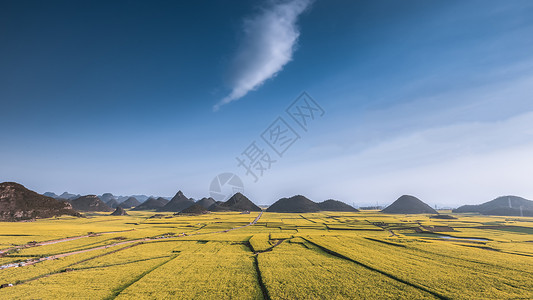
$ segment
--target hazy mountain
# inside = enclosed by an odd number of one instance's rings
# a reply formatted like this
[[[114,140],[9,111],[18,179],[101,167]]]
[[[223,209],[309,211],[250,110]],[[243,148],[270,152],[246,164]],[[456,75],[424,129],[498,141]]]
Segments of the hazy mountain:
[[[360,211],[351,206],[343,202],[336,200],[330,199],[325,201],[318,203],[320,210],[325,211],[333,211],[352,212],[356,212]]]
[[[216,202],[213,198],[209,197],[210,198],[204,197],[196,202],[196,204],[198,204],[202,206],[207,209],[208,208]]]
[[[289,198],[284,198],[280,199],[270,206],[266,211],[269,212],[297,213],[316,212],[321,210],[318,204],[301,195],[297,195]]]
[[[73,210],[71,204],[65,201],[60,201],[56,199],[39,194],[26,188],[18,183],[10,182],[0,183],[0,221],[14,221],[27,220],[37,218],[47,218],[57,216],[65,215],[80,216],[80,214]]]
[[[390,205],[380,212],[392,214],[438,214],[438,212],[425,203],[419,199],[413,196],[409,195],[403,195]]]
[[[43,193],[43,195],[49,197],[56,198],[60,197],[58,195],[52,192],[47,192]]]
[[[71,200],[79,197],[82,196],[78,194],[78,195],[67,193],[69,192],[65,192],[60,195],[56,197],[58,198],[61,199]]]
[[[195,204],[194,201],[193,201],[186,197],[184,195],[181,191],[178,191],[176,195],[164,206],[162,208],[158,209],[158,211],[179,212],[182,210],[187,208]]]
[[[169,201],[169,200],[160,197],[156,199],[154,198],[150,198],[141,204],[132,209],[134,210],[150,210],[159,209],[166,205]]]
[[[145,195],[131,195],[128,197],[132,197],[136,199],[140,202],[144,202],[145,201],[149,198],[150,198],[149,196]]]
[[[105,212],[112,211],[114,210],[108,206],[102,201],[101,201],[99,197],[95,195],[85,195],[87,196],[82,196],[78,198],[71,200],[70,201],[74,209],[81,211],[101,211]]]
[[[455,213],[459,213],[474,212],[489,215],[516,216],[520,216],[521,214],[524,216],[533,216],[533,201],[525,199],[521,197],[515,196],[502,196],[490,201],[477,205],[464,205],[452,211]]]
[[[107,203],[111,201],[112,200],[116,200],[116,198],[113,194],[109,193],[105,193],[98,197],[105,203]]]
[[[247,197],[240,193],[236,193],[229,199],[225,202],[221,203],[216,203],[210,206],[209,209],[211,211],[261,211],[261,208],[260,208],[247,198]]]
[[[162,203],[164,204],[162,205],[165,205],[170,202],[170,199],[167,199],[167,197],[158,197],[156,200]]]
[[[111,201],[106,202],[106,205],[112,208],[115,208],[119,206],[119,202],[118,204],[117,200],[113,199],[109,200]]]
[[[128,208],[135,207],[141,204],[135,197],[129,197],[128,199],[121,203],[119,203],[119,207],[120,206],[124,208]]]

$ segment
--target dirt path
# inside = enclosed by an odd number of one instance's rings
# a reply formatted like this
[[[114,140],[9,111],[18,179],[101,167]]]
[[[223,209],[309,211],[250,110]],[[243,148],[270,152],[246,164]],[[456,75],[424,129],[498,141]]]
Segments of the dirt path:
[[[141,240],[136,240],[126,241],[98,247],[87,249],[70,252],[47,257],[36,260],[30,263],[26,263],[24,266],[30,265],[46,260],[53,260],[77,254],[79,254],[91,251],[98,250],[106,249],[112,247],[128,244],[133,243],[147,241],[154,240],[152,239],[139,239]]]
[[[77,254],[79,254],[91,251],[105,249],[112,247],[138,242],[154,240],[152,239],[141,239],[137,240],[134,240],[121,242],[103,246],[87,249],[70,252],[41,258],[33,260],[29,260],[24,262],[14,263],[2,266],[0,266],[0,270],[6,269],[14,267],[20,267],[33,265],[40,262],[48,260],[53,260]]]
[[[248,225],[255,225],[261,217],[263,213],[263,211],[261,211],[254,221]]]
[[[54,240],[46,241],[35,243],[30,243],[23,245],[9,248],[0,250],[0,255],[5,253],[11,250],[27,248],[38,246],[50,245],[53,244],[70,241],[88,237],[97,236],[104,234],[110,234],[124,232],[132,231],[135,229],[131,229],[129,230],[119,231],[105,232],[90,234],[79,236],[65,238]]]

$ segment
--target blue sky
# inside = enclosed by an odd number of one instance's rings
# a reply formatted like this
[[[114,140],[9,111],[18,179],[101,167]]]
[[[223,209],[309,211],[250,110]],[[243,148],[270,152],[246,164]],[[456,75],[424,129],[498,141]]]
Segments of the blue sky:
[[[526,1],[286,1],[207,1],[203,2],[149,1],[0,1],[0,98],[1,114],[0,181],[17,181],[36,191],[95,193],[172,195],[180,188],[186,195],[197,198],[209,195],[209,183],[219,173],[232,172],[244,179],[245,193],[257,203],[269,204],[284,196],[303,194],[316,201],[333,198],[358,205],[390,203],[402,194],[412,194],[433,205],[446,206],[482,202],[510,193],[533,199],[533,100],[533,3]],[[285,110],[302,91],[307,91],[326,112],[311,122],[307,131],[298,130],[301,137],[279,158],[263,143],[262,147],[278,160],[256,181],[237,165],[237,158],[279,116],[288,118]]]

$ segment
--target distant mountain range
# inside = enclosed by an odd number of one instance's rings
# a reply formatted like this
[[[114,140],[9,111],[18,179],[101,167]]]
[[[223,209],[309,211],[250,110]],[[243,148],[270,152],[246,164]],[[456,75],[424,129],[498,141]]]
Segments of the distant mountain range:
[[[118,202],[120,203],[127,200],[128,199],[132,197],[136,199],[137,201],[142,202],[146,201],[151,196],[143,195],[130,195],[128,196],[116,196]]]
[[[166,199],[161,197],[160,197],[156,199],[152,197],[151,197],[139,205],[132,209],[135,210],[139,210],[137,211],[144,210],[156,210],[162,208],[170,201]]]
[[[251,201],[243,195],[239,193],[233,196],[225,202],[217,202],[211,197],[206,197],[196,201],[183,195],[183,192],[179,191],[170,201],[166,198],[160,197],[150,197],[143,195],[121,196],[115,196],[110,193],[105,193],[98,197],[111,208],[115,208],[120,205],[124,208],[132,208],[135,210],[156,210],[162,212],[179,212],[195,204],[197,204],[211,211],[260,211],[261,209]],[[354,212],[358,210],[343,202],[331,199],[320,203],[310,203],[301,198],[295,196],[290,198],[290,204],[284,204],[279,207],[295,207],[295,209],[287,209],[292,211],[297,210],[303,212],[326,211],[350,211]],[[70,194],[66,192],[59,196],[50,192],[45,193],[56,198],[63,196],[67,199],[74,199],[80,197],[79,195]],[[275,206],[274,210],[284,210]],[[133,202],[132,197],[136,199],[138,203]],[[244,202],[244,198],[248,200]]]
[[[101,201],[99,197],[95,195],[85,195],[87,196],[82,196],[72,200],[70,202],[75,210],[79,211],[94,212],[98,211],[105,212],[113,211],[113,209],[107,205],[102,201]]]
[[[112,200],[106,201],[108,202],[101,200],[107,204],[105,205],[107,205],[112,208],[117,208],[119,205],[118,201],[114,199],[110,199]]]
[[[116,201],[117,199],[113,194],[109,193],[105,193],[98,197],[104,202],[107,203],[113,200],[115,200]],[[118,201],[117,202],[118,204]]]
[[[120,196],[116,196],[111,193],[104,193],[104,194],[97,196],[105,203],[107,203],[112,200],[116,200],[119,204],[133,197],[134,198],[140,203],[146,201],[146,200],[151,197],[144,195],[136,195]],[[73,194],[66,192],[65,192],[60,195],[58,195],[52,192],[46,192],[42,195],[58,199],[72,200],[81,197],[81,195],[79,194]]]
[[[118,204],[118,206],[122,207],[123,208],[130,208],[135,207],[141,204],[135,197],[129,197],[128,199]]]
[[[68,200],[74,199],[81,196],[81,195],[78,194],[78,195],[67,193],[69,192],[64,192],[64,193],[60,195],[56,195],[55,193],[51,192],[46,192],[42,195],[49,197],[50,197],[57,199],[61,199]]]
[[[55,198],[58,198],[58,195],[54,194],[56,193],[50,192],[47,192],[43,193],[43,197],[44,196]]]
[[[202,213],[206,211],[215,211],[219,212],[226,211],[260,211],[262,210],[246,197],[240,193],[237,193],[225,202],[217,202],[212,198],[203,198],[197,201],[194,200],[185,196],[182,191],[178,191],[174,197],[169,201],[163,198],[156,199],[152,198],[137,206],[132,210],[155,210],[161,212],[171,212],[189,214],[195,214]]]
[[[152,210],[166,212],[197,214],[209,211],[217,212],[230,211],[259,211],[263,210],[241,193],[236,193],[225,202],[217,202],[212,198],[203,198],[197,201],[184,195],[182,191],[178,191],[171,200],[161,197],[156,198],[140,195],[126,197],[105,193],[100,196],[94,195],[77,195],[65,192],[60,195],[47,191],[43,196],[17,183],[9,182],[0,183],[0,221],[16,221],[65,215],[82,216],[76,211],[91,212],[112,212],[116,215],[124,215],[125,209],[130,208],[134,210]],[[516,196],[503,196],[482,204],[476,205],[464,205],[452,211],[456,213],[478,213],[486,215],[519,216],[533,216],[533,201]],[[357,212],[358,210],[343,202],[332,199],[317,203],[301,195],[297,195],[289,198],[281,198],[266,209],[267,212],[293,213],[303,213],[323,211],[336,211]],[[399,214],[438,214],[437,211],[416,197],[409,195],[403,195],[390,205],[381,211],[384,213]]]

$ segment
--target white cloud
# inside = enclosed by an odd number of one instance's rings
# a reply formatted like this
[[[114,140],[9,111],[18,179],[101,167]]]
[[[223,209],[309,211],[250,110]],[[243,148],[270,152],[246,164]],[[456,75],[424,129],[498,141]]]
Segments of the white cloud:
[[[482,203],[502,195],[515,194],[529,199],[533,199],[533,155],[533,105],[531,101],[533,77],[530,72],[519,72],[504,80],[492,80],[485,85],[432,95],[428,98],[420,98],[381,110],[367,111],[367,115],[353,122],[337,117],[338,121],[322,134],[315,135],[315,131],[311,132],[281,159],[256,186],[246,181],[247,193],[258,202],[268,204],[282,197],[302,193],[317,201],[333,198],[358,205],[389,204],[402,194],[413,194],[431,205],[450,206]]]
[[[244,38],[235,58],[235,73],[232,82],[232,92],[213,107],[215,111],[223,105],[239,99],[260,86],[268,79],[276,75],[292,58],[296,43],[300,33],[296,25],[298,17],[310,4],[311,0],[292,0],[273,3],[269,8],[262,9],[260,13],[244,22]]]
[[[359,152],[350,155],[326,157],[292,163],[285,158],[274,168],[255,187],[247,182],[249,194],[260,203],[271,203],[279,198],[302,193],[317,201],[334,198],[350,203],[354,202],[358,205],[381,204],[389,204],[402,194],[412,194],[432,205],[458,206],[464,204],[480,203],[491,200],[501,195],[514,194],[528,198],[533,197],[531,182],[533,174],[533,131],[530,126],[533,122],[533,112],[526,113],[504,120],[489,122],[471,122],[427,129],[397,136]]]

